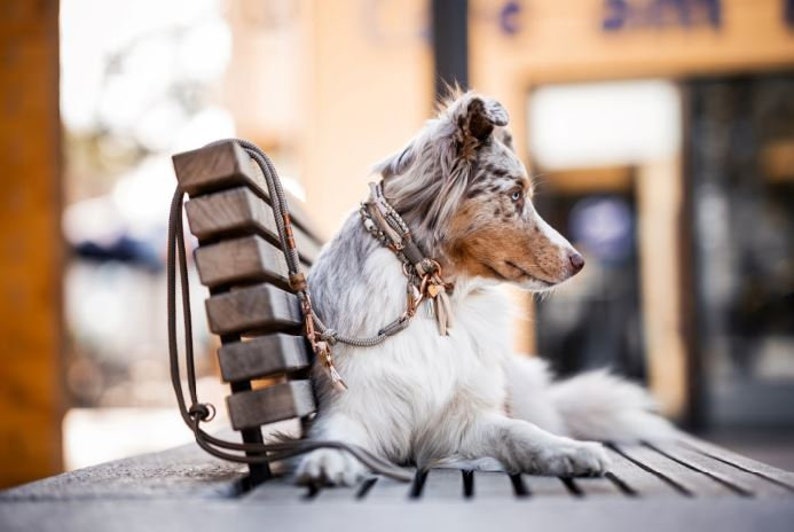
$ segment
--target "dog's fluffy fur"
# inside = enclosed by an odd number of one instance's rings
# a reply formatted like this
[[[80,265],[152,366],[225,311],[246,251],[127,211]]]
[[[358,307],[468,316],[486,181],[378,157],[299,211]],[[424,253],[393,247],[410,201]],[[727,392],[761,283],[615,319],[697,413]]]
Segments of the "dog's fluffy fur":
[[[442,264],[445,279],[455,283],[451,299],[454,322],[449,336],[440,336],[434,319],[421,310],[408,328],[375,348],[356,348],[341,344],[334,346],[335,361],[350,390],[341,392],[332,388],[323,368],[318,363],[313,371],[321,406],[309,437],[354,443],[396,463],[423,466],[494,458],[508,471],[567,476],[602,474],[608,467],[608,458],[600,444],[578,439],[621,440],[672,435],[672,425],[650,412],[651,402],[642,389],[604,372],[594,372],[555,384],[540,359],[511,354],[510,308],[495,285],[507,281],[533,291],[544,291],[576,274],[582,266],[581,257],[564,238],[541,219],[532,206],[532,184],[522,163],[514,153],[506,129],[507,113],[499,103],[470,92],[455,95],[404,149],[376,167],[383,177],[386,198],[406,220],[422,250]],[[323,251],[310,274],[311,293],[316,309],[325,322],[347,335],[369,336],[404,311],[406,282],[399,260],[366,232],[355,212]],[[302,458],[296,472],[300,481],[353,485],[367,472],[354,458],[338,450],[318,450]]]

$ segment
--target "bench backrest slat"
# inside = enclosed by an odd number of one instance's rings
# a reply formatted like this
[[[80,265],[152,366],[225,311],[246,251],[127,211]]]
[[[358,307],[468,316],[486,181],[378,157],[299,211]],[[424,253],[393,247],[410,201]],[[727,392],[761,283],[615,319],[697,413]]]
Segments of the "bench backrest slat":
[[[218,354],[222,380],[232,384],[233,393],[227,398],[227,407],[233,428],[247,434],[263,425],[290,418],[305,418],[316,410],[310,382],[304,378],[313,356],[302,332],[302,318],[297,297],[290,291],[286,261],[281,249],[265,179],[258,166],[236,142],[229,141],[173,156],[174,167],[180,186],[191,196],[185,207],[191,232],[199,239],[199,245],[194,254],[200,281],[212,291],[205,303],[210,330],[223,338]],[[299,259],[307,270],[319,252],[322,242],[299,201],[287,197]],[[275,377],[269,386],[250,389],[252,380]]]
[[[250,190],[270,204],[269,192],[263,175],[256,164],[237,143],[225,142],[211,146],[175,155],[172,159],[181,187],[192,197],[241,186],[245,186]],[[320,235],[318,231],[305,211],[300,201],[286,194],[293,223],[310,235]],[[321,239],[315,237],[316,242],[321,244]]]
[[[304,417],[314,412],[315,408],[312,389],[309,381],[301,380],[276,384],[268,387],[249,391],[239,392],[227,397],[227,406],[229,411],[232,427],[236,430],[255,428],[271,423],[288,419]]]
[[[224,344],[218,351],[219,362],[222,379],[226,382],[240,381],[270,377],[306,369],[310,362],[308,357],[304,338],[279,333],[257,337],[249,340]]]
[[[250,334],[273,332],[291,332],[299,335],[302,321],[297,297],[270,284],[263,283],[212,296],[206,300],[206,307],[210,329],[214,333],[219,335],[232,334]]]
[[[238,187],[197,197],[186,204],[190,230],[200,241],[205,242],[254,233],[259,234],[275,245],[279,246],[279,239],[271,207],[249,189],[244,187]],[[307,264],[311,264],[316,258],[321,245],[313,237],[295,225],[293,231],[300,258]],[[290,205],[298,203],[294,200]]]
[[[257,235],[249,236],[222,241],[214,244],[202,246],[195,251],[195,261],[202,284],[211,288],[228,285],[263,281],[272,282],[284,290],[289,290],[288,270],[283,252]]]

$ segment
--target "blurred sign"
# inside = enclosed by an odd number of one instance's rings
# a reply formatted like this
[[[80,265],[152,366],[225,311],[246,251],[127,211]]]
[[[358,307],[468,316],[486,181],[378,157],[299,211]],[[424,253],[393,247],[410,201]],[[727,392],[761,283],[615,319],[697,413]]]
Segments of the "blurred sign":
[[[529,132],[529,150],[537,164],[545,170],[634,165],[656,160],[663,160],[675,155],[679,150],[682,127],[680,94],[674,83],[663,80],[640,80],[556,85],[545,85],[532,92],[528,102]]]
[[[628,204],[624,199],[617,197],[588,197],[577,202],[571,211],[570,218],[571,232],[575,242],[590,254],[594,256],[607,265],[616,265],[621,263],[631,256],[634,245],[634,217]]]
[[[612,32],[631,28],[646,27],[656,28],[669,26],[694,27],[709,26],[715,28],[720,28],[722,19],[722,6],[720,0],[604,0],[605,13],[602,22],[602,28],[606,31]]]
[[[519,22],[521,10],[521,6],[519,2],[512,0],[505,3],[501,9],[499,15],[499,26],[501,31],[509,35],[514,35],[521,30]]]

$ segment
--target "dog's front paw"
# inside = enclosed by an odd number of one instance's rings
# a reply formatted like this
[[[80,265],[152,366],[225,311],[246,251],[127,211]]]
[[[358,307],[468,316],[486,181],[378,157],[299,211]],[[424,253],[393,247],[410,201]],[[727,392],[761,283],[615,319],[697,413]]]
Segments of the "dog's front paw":
[[[561,438],[552,444],[545,446],[538,454],[534,462],[536,473],[563,477],[578,476],[599,476],[604,474],[610,466],[610,461],[604,448],[600,443],[592,442],[582,442],[567,438]]]
[[[301,461],[296,471],[296,480],[299,484],[310,485],[329,485],[354,486],[367,475],[368,471],[358,460],[348,453],[333,449],[320,449],[307,454]]]

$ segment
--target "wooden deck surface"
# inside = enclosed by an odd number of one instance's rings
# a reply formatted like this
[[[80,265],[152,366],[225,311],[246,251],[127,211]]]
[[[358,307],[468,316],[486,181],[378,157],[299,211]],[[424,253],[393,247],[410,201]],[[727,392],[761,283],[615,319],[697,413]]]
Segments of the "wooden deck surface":
[[[246,492],[244,488],[245,468],[209,457],[192,445],[169,451],[113,462],[45,479],[0,493],[0,530],[184,530],[245,529],[312,530],[321,529],[378,530],[449,528],[460,530],[524,530],[546,525],[554,530],[741,530],[794,530],[794,475],[695,439],[679,442],[608,446],[614,465],[605,477],[564,479],[492,472],[437,469],[416,473],[411,484],[373,477],[354,488],[328,488],[313,490],[293,485],[288,478],[277,478]]]

